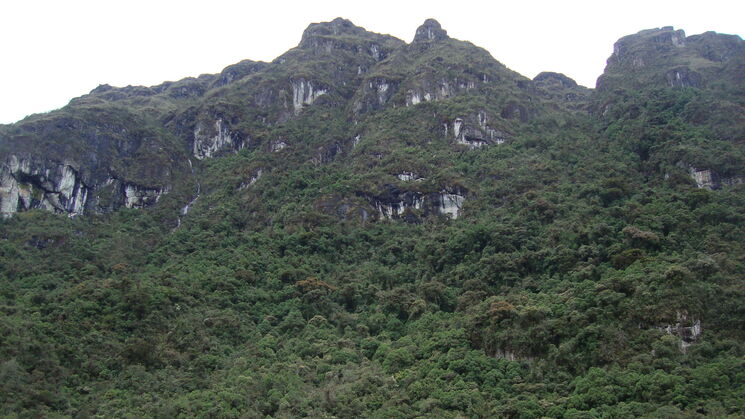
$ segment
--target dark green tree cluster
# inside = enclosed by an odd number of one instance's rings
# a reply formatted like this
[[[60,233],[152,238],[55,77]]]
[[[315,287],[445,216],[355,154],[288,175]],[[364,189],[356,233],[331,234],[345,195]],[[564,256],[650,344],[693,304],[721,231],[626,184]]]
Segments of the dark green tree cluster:
[[[107,106],[112,94],[138,94],[117,99],[136,114],[141,106],[158,108],[165,144],[176,144],[180,124],[171,107],[183,106],[187,115],[232,114],[234,130],[252,131],[251,142],[236,152],[193,162],[194,173],[153,207],[71,217],[34,209],[0,221],[0,415],[6,417],[356,417],[657,418],[742,417],[745,402],[745,186],[734,181],[715,190],[697,187],[689,167],[710,168],[727,180],[742,175],[743,148],[730,133],[745,129],[743,119],[718,128],[695,113],[722,93],[698,88],[618,88],[594,99],[609,104],[604,115],[576,110],[583,106],[556,102],[569,94],[557,87],[544,97],[539,85],[517,78],[474,46],[447,38],[431,46],[373,38],[351,27],[337,34],[312,25],[300,46],[284,56],[288,65],[245,63],[229,71],[259,72],[234,88],[208,76],[142,93],[101,89],[70,106]],[[331,86],[363,46],[375,40],[388,57],[364,83],[382,78],[415,89],[444,77],[464,78],[464,90],[441,100],[375,109],[364,90],[335,92],[295,114],[278,115],[279,103],[261,108],[261,79],[280,83],[288,74],[323,75],[319,80]],[[378,213],[375,200],[458,192],[464,199],[457,218],[412,204],[390,219]],[[504,131],[506,141],[477,148],[455,143],[452,121],[482,112]],[[185,86],[198,91],[214,87],[207,105],[193,98],[163,99]],[[498,77],[507,86],[468,90],[468,82]],[[358,114],[346,98],[372,108]],[[277,138],[289,145],[280,151],[267,148]],[[407,91],[399,90],[393,101],[404,101]],[[262,117],[278,119],[263,125],[254,122]],[[178,210],[192,199],[187,215]],[[563,86],[581,97],[588,92]],[[416,180],[396,176],[415,172]]]

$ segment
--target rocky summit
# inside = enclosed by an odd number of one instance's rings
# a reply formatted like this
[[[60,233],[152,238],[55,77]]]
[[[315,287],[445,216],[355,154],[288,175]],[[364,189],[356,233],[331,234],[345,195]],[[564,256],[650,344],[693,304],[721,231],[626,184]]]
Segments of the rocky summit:
[[[425,20],[410,43],[337,19],[307,26],[298,45],[270,62],[241,61],[220,72],[152,86],[100,86],[61,109],[0,126],[0,413],[9,417],[565,417],[739,417],[745,409],[745,259],[745,43],[737,36],[710,32],[690,36],[671,27],[644,30],[618,40],[595,89],[581,86],[566,75],[545,70],[532,80],[513,71],[478,46],[451,37],[434,18]]]

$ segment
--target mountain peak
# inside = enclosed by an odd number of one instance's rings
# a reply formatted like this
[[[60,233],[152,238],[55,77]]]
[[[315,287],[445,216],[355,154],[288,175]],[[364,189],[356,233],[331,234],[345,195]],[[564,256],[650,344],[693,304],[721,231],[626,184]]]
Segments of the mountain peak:
[[[609,64],[619,62],[633,62],[634,59],[646,58],[651,59],[664,53],[673,51],[686,46],[686,36],[684,30],[676,30],[671,26],[664,26],[666,27],[643,30],[635,34],[626,36],[618,40],[614,45],[614,50],[613,54],[609,60]]]
[[[552,81],[561,85],[566,88],[574,88],[578,86],[576,81],[565,75],[560,73],[545,71],[538,74],[533,80],[535,82],[543,82]]]
[[[426,20],[417,30],[415,35],[414,42],[421,42],[436,41],[445,39],[449,38],[447,34],[446,30],[442,29],[440,23],[434,19],[431,18]]]
[[[302,36],[301,45],[305,44],[308,40],[318,36],[337,36],[343,34],[351,35],[366,32],[364,29],[355,25],[349,20],[339,17],[329,22],[311,23],[305,30]]]

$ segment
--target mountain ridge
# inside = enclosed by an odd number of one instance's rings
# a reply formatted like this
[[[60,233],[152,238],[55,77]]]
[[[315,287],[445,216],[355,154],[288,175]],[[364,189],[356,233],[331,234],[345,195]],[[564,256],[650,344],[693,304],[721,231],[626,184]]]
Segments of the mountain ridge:
[[[537,418],[546,417],[739,418],[745,410],[745,284],[745,172],[745,121],[740,39],[716,34],[687,37],[671,28],[659,28],[622,38],[599,89],[586,89],[561,73],[544,72],[531,79],[514,72],[475,45],[452,38],[434,21],[425,21],[409,44],[338,20],[308,26],[299,44],[269,63],[243,61],[217,73],[149,87],[99,88],[62,109],[0,129],[0,415],[12,417],[482,417]]]
[[[675,88],[693,87],[706,93],[706,80],[723,75],[729,85],[737,85],[742,77],[735,70],[745,54],[741,38],[709,32],[686,38],[684,32],[668,27],[645,30],[618,40],[596,90],[584,88],[563,74],[544,72],[530,80],[499,63],[488,52],[469,43],[450,38],[435,19],[428,19],[418,28],[411,45],[388,35],[372,33],[343,18],[308,25],[299,44],[269,63],[245,60],[227,67],[220,73],[147,87],[128,86],[121,89],[102,84],[87,95],[72,100],[63,110],[27,118],[24,122],[5,127],[4,153],[8,159],[8,143],[13,143],[13,130],[21,138],[40,138],[38,132],[51,129],[43,121],[71,112],[80,116],[55,122],[69,136],[81,138],[73,148],[60,149],[52,168],[44,167],[19,174],[18,170],[34,161],[26,159],[26,165],[4,164],[6,198],[1,202],[6,216],[18,208],[40,207],[75,214],[89,210],[102,213],[123,206],[150,206],[173,188],[184,190],[174,179],[186,177],[189,157],[199,160],[264,142],[265,149],[276,150],[289,144],[280,134],[274,138],[256,138],[297,117],[306,108],[319,101],[324,106],[343,106],[345,115],[338,116],[354,122],[366,114],[380,112],[391,106],[414,106],[420,103],[481,94],[484,105],[495,109],[492,117],[482,109],[470,116],[448,113],[438,116],[446,132],[457,130],[456,141],[470,148],[502,142],[546,107],[555,112],[586,112],[607,115],[620,97],[615,93],[664,86]],[[696,103],[691,120],[715,130],[716,134],[738,142],[738,133],[723,133],[721,120],[745,117],[745,104],[735,99],[720,102],[715,113]],[[87,118],[105,117],[149,128],[133,136],[153,138],[156,143],[143,148],[141,139],[125,134],[125,128],[96,140],[98,134],[80,132]],[[681,164],[690,166],[692,173],[710,171],[707,176],[731,184],[742,174],[700,166],[700,158],[686,157]],[[78,196],[61,190],[67,171],[79,173],[72,182],[82,185]],[[90,170],[76,156],[84,150],[94,160],[111,160]],[[691,69],[680,64],[693,55],[709,62]],[[50,181],[37,173],[50,170],[60,172],[46,189],[40,185]],[[13,173],[37,180],[20,189]],[[108,153],[112,139],[118,143],[116,156]],[[148,163],[130,168],[130,162],[158,162],[158,169]],[[172,150],[166,160],[158,152],[166,148]],[[348,132],[346,141],[361,134]],[[338,139],[332,147],[340,151]],[[141,155],[132,160],[133,152]],[[713,187],[724,183],[710,182]]]

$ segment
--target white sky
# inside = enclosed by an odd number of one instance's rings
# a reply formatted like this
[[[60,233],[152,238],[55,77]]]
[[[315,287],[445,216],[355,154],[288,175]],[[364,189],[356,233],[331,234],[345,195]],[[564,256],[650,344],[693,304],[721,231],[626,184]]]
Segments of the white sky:
[[[297,44],[307,24],[342,17],[373,32],[388,33],[410,43],[418,26],[428,17],[436,18],[452,37],[469,41],[490,51],[497,60],[529,78],[544,70],[562,72],[586,86],[594,87],[616,40],[622,36],[653,27],[674,26],[690,35],[712,30],[745,36],[745,2],[741,0],[676,1],[634,0],[607,2],[599,0],[504,1],[440,0],[414,1],[392,0],[312,0],[300,1],[272,0],[250,1],[208,0],[0,0],[0,123],[11,123],[31,113],[44,112],[64,106],[72,98],[86,93],[100,84],[108,83],[115,86],[150,85],[205,73],[217,73],[228,65],[244,59],[269,61]]]

